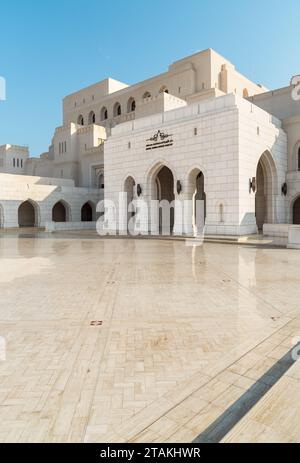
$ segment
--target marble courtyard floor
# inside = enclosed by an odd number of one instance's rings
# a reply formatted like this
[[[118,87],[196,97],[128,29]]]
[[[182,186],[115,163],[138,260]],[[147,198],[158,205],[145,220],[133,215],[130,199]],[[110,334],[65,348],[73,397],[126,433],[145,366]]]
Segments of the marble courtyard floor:
[[[300,393],[300,363],[286,364],[286,355],[292,347],[294,338],[300,335],[300,252],[288,249],[208,243],[203,246],[186,246],[183,241],[157,240],[98,239],[87,235],[0,234],[0,335],[6,340],[6,361],[0,362],[0,442],[190,442],[194,441],[253,442],[300,441],[299,405]],[[278,364],[282,369],[282,374],[276,374]],[[253,406],[247,408],[248,397]]]

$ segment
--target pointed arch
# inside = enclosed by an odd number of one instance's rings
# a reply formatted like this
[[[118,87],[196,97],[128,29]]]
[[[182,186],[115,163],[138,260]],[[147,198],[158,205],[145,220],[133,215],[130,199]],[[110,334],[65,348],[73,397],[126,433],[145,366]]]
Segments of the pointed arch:
[[[94,111],[91,111],[89,114],[88,121],[89,125],[95,124],[96,120],[96,117]]]
[[[204,170],[199,166],[194,166],[188,171],[186,179],[186,197],[188,200],[192,200],[192,210],[191,225],[192,231],[195,236],[203,233],[206,221],[207,209],[207,198],[205,188],[206,176]]]
[[[113,113],[114,117],[116,117],[121,116],[122,112],[121,105],[119,102],[116,102],[113,109]]]
[[[95,220],[96,212],[95,204],[91,201],[89,200],[82,205],[81,210],[81,221],[84,222],[91,222]]]
[[[71,221],[71,208],[69,204],[65,201],[61,199],[61,200],[54,204],[53,208],[52,209],[52,221],[55,222],[67,222]]]
[[[30,199],[28,199],[20,204],[18,210],[18,224],[20,228],[27,227],[38,227],[39,225],[40,217],[39,204],[34,201]]]
[[[276,211],[276,197],[278,194],[278,178],[276,165],[271,153],[270,150],[266,150],[259,159],[257,164],[256,177],[255,212],[258,230],[262,230],[264,223],[276,223],[277,216]]]
[[[136,109],[136,102],[134,98],[132,97],[130,97],[127,104],[127,112],[130,113],[135,111]]]
[[[78,117],[77,122],[78,125],[84,126],[84,118],[82,114],[81,113]]]
[[[107,120],[108,118],[108,111],[106,107],[105,106],[103,107],[102,108],[100,112],[100,120],[103,121]]]

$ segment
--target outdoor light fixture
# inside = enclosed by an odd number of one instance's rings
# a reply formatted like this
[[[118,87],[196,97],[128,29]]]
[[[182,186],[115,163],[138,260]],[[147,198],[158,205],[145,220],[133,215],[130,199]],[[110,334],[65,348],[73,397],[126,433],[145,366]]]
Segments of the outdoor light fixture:
[[[138,184],[137,187],[137,196],[140,197],[142,193],[142,188],[140,184]]]
[[[177,182],[177,191],[178,195],[181,193],[182,189],[182,185],[179,179]]]
[[[282,194],[285,196],[287,196],[287,183],[285,182],[282,186]]]
[[[254,194],[256,191],[256,178],[254,177],[251,179],[249,179],[249,193],[251,193],[251,190]]]

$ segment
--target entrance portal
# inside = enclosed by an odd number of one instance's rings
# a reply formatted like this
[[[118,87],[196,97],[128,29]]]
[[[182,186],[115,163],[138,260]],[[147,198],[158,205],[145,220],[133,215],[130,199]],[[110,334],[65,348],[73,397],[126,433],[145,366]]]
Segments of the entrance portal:
[[[84,222],[92,222],[93,220],[93,209],[90,203],[88,202],[84,204],[81,209],[81,221]]]
[[[60,201],[61,202],[56,203],[53,208],[52,211],[52,221],[55,222],[66,222],[67,220],[67,213],[65,205]]]
[[[27,202],[22,203],[19,208],[18,211],[18,221],[19,227],[23,228],[24,227],[35,227],[36,225],[36,217],[35,208],[31,202],[29,201],[25,201]]]
[[[156,199],[160,201],[166,201],[170,204],[175,200],[174,187],[174,179],[173,175],[171,171],[168,167],[164,166],[159,170],[156,176],[155,180],[156,188]],[[170,214],[163,214],[163,210],[160,206],[159,213],[159,233],[168,234],[172,234],[174,226],[174,207],[170,207]]]
[[[277,181],[276,166],[270,152],[266,151],[261,157],[257,166],[256,179],[255,211],[257,227],[259,231],[262,231],[264,223],[275,223],[276,218],[275,207],[275,198]]]
[[[205,181],[204,175],[201,170],[196,168],[189,174],[188,183],[188,199],[192,200],[193,204],[192,213],[192,230],[190,230],[195,236],[203,233],[206,219],[206,204]]]

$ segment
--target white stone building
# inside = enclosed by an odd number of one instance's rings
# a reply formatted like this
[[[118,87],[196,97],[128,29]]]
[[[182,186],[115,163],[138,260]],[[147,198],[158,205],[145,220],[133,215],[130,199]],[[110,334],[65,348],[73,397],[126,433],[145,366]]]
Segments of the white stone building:
[[[66,97],[63,102],[63,126],[56,129],[49,151],[38,158],[29,158],[27,149],[8,145],[0,148],[0,172],[11,174],[3,184],[11,184],[11,190],[0,188],[1,226],[16,226],[20,221],[18,217],[18,204],[28,200],[33,204],[36,211],[34,223],[43,226],[49,221],[61,218],[78,223],[87,213],[81,214],[81,207],[87,203],[92,205],[92,219],[96,219],[95,204],[104,197],[117,203],[120,192],[127,192],[130,199],[143,199],[148,205],[152,199],[175,201],[175,209],[171,216],[171,231],[176,234],[182,231],[188,234],[196,234],[200,224],[205,221],[207,234],[236,235],[252,234],[263,229],[264,224],[277,224],[300,223],[300,103],[292,99],[292,86],[271,92],[240,74],[230,62],[212,50],[209,49],[173,63],[165,73],[131,86],[109,78]],[[54,218],[52,209],[54,201],[62,202],[69,212]],[[193,205],[196,198],[205,203],[200,218]],[[127,220],[117,224],[123,233],[127,231]],[[10,197],[13,191],[18,191],[17,197]],[[158,233],[161,227],[156,223]],[[185,204],[193,204],[189,209]],[[25,184],[30,186],[24,191]]]

